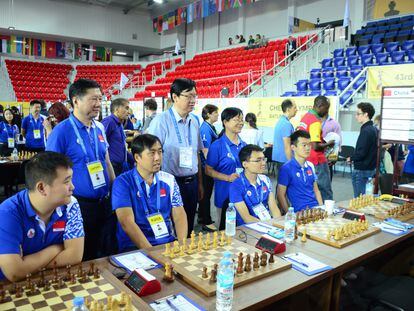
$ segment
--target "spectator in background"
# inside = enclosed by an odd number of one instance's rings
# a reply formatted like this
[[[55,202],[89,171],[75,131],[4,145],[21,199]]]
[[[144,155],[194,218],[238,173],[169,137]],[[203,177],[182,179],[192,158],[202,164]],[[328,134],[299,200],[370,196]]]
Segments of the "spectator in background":
[[[333,167],[338,159],[338,155],[340,150],[342,141],[341,128],[340,123],[335,120],[327,114],[322,119],[322,136],[325,141],[335,140],[335,144],[331,149],[330,147],[326,148],[325,152],[328,162],[330,173],[330,178],[332,182],[333,176]]]
[[[49,116],[46,102],[43,100],[39,100],[39,101],[41,104],[41,108],[40,113],[42,116],[47,117]]]
[[[145,116],[144,123],[142,130],[143,131],[145,132],[148,128],[153,119],[155,118],[157,110],[157,103],[155,99],[151,98],[149,99],[147,99],[144,104],[144,112]]]
[[[243,35],[240,35],[239,43],[245,43],[246,41],[246,40]]]
[[[401,182],[402,184],[409,183],[413,183],[414,181],[414,145],[409,145],[408,148],[408,153],[407,158],[404,165],[402,179],[401,177]]]
[[[252,35],[250,35],[249,38],[248,43],[248,47],[252,47],[255,43],[255,41]]]
[[[253,113],[247,113],[245,117],[245,125],[242,130],[240,134],[241,139],[247,144],[251,144],[261,146],[259,147],[264,148],[263,133],[263,131],[259,130],[256,123],[257,123],[257,118],[255,114]]]
[[[268,39],[264,37],[266,36],[264,35],[262,35],[261,42],[261,46],[264,47],[268,45]]]
[[[40,152],[45,150],[45,139],[44,135],[45,133],[43,124],[44,118],[40,113],[42,103],[38,100],[32,100],[30,103],[30,114],[23,119],[21,127],[22,133],[26,140],[25,149],[32,152]]]
[[[22,122],[22,118],[21,114],[19,110],[16,106],[12,106],[11,109],[14,115],[14,121],[18,128],[20,129],[21,127]]]
[[[228,39],[228,43],[230,46],[233,45],[233,39],[231,37]]]
[[[3,122],[4,120],[4,109],[3,105],[0,105],[0,122]]]
[[[14,122],[14,115],[11,109],[4,109],[4,121],[0,123],[0,156],[10,156],[18,141],[19,129]]]
[[[288,55],[292,53],[297,49],[297,46],[296,39],[291,36],[289,36],[288,41]],[[293,60],[296,55],[296,53],[295,53],[293,54],[292,54],[290,60],[293,61]]]
[[[240,43],[240,37],[241,36],[237,35],[235,37],[235,42],[233,43],[238,44]]]
[[[259,46],[261,43],[261,35],[260,34],[256,34],[255,43],[256,46]]]
[[[45,134],[47,139],[50,134],[53,128],[59,123],[66,119],[70,116],[70,112],[65,106],[65,105],[60,102],[54,102],[56,103],[52,104],[48,111],[49,117],[45,120],[43,124],[46,132]]]

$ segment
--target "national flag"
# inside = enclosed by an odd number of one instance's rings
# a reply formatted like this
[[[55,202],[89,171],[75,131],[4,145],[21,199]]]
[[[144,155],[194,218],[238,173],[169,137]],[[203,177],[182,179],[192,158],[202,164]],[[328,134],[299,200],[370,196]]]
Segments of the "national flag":
[[[158,18],[154,18],[153,21],[153,32],[157,32],[158,28]]]
[[[88,49],[88,59],[86,60],[93,61],[91,62],[95,61],[96,57],[96,51],[95,46],[91,45],[90,45]]]
[[[168,14],[164,14],[166,15],[163,15],[163,20],[162,29],[163,31],[168,30]]]
[[[59,220],[55,222],[52,226],[52,231],[55,232],[64,232],[65,230],[66,225],[66,221],[62,220]]]
[[[200,19],[202,16],[202,3],[201,1],[197,1],[195,2],[194,3],[194,19]]]
[[[192,23],[194,18],[193,19],[194,15],[194,5],[192,2],[191,4],[187,6],[187,23]]]
[[[158,19],[157,28],[157,32],[161,33],[163,29],[163,16],[160,16],[156,19]]]
[[[168,30],[170,30],[174,28],[175,26],[175,12],[173,11],[169,13],[168,14]]]
[[[24,54],[30,56],[32,55],[32,39],[30,38],[25,38],[24,41]]]
[[[345,27],[349,26],[350,20],[349,2],[349,0],[346,0],[345,7],[344,17],[343,22],[343,27]]]
[[[16,36],[11,35],[10,40],[10,53],[16,53]]]
[[[105,61],[105,48],[103,47],[96,47],[96,59],[94,60],[99,61]]]
[[[19,54],[23,54],[24,50],[24,48],[23,47],[25,42],[23,37],[19,36],[16,36],[14,42],[16,46],[16,48],[15,52]]]
[[[109,62],[112,61],[112,48],[105,48],[105,61]]]
[[[0,35],[1,41],[1,53],[10,53],[10,43],[9,45],[10,40],[10,36],[6,36]]]
[[[225,7],[224,8],[225,0],[216,0],[216,9],[219,13],[220,12],[224,11]]]
[[[82,59],[82,45],[80,44],[75,44],[75,59],[80,60]]]
[[[232,7],[234,0],[223,0],[224,2],[224,7],[225,11],[227,9],[233,8]]]
[[[64,58],[65,56],[65,43],[63,42],[58,42],[60,41],[56,42],[56,57],[60,58]]]
[[[233,0],[233,2],[234,2],[232,7],[234,8],[238,8],[242,6],[242,0]]]
[[[209,0],[202,0],[202,17],[204,18],[209,16],[210,15]]]
[[[72,42],[66,42],[64,43],[65,49],[65,53],[64,57],[67,59],[74,59],[75,57],[75,44]]]
[[[175,46],[175,52],[174,50],[175,54],[176,54],[178,55],[181,49],[178,37],[177,38]]]
[[[56,42],[54,41],[46,41],[46,58],[56,58],[57,53],[56,52]]]
[[[175,25],[178,26],[185,22],[186,20],[186,7],[179,7],[175,12]]]
[[[128,81],[129,80],[127,76],[123,73],[121,73],[120,82],[120,90],[122,90],[124,88]]]

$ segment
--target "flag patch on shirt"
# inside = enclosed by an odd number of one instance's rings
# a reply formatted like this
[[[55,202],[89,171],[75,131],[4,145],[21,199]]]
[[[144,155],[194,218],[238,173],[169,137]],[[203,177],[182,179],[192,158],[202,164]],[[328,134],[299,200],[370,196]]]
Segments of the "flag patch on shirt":
[[[267,186],[263,186],[262,189],[265,193],[267,190]]]
[[[310,169],[307,170],[307,175],[310,176],[312,175],[312,170]]]
[[[105,142],[103,135],[99,134],[98,137],[100,142]]]
[[[166,195],[166,189],[165,188],[161,188],[160,191],[160,197],[165,197]]]
[[[55,232],[63,232],[65,230],[66,222],[64,221],[57,221],[53,224],[52,228],[54,233]]]

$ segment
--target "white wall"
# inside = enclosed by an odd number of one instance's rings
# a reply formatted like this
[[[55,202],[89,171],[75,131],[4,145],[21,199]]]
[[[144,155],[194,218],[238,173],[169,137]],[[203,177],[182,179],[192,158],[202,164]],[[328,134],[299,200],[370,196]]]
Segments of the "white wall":
[[[134,60],[132,59],[134,58],[125,56],[117,55],[113,55],[112,57],[112,61],[115,62],[131,62]]]
[[[117,43],[136,46],[141,46],[158,49],[160,46],[160,39],[158,35],[152,32],[152,20],[149,14],[139,13],[135,13],[123,14],[122,9],[113,9],[85,4],[80,4],[69,2],[60,2],[45,0],[14,0],[14,10],[10,9],[9,0],[0,0],[0,28],[6,29],[10,26],[16,27],[16,30],[20,31],[78,39]],[[132,39],[133,32],[138,35],[137,41]]]

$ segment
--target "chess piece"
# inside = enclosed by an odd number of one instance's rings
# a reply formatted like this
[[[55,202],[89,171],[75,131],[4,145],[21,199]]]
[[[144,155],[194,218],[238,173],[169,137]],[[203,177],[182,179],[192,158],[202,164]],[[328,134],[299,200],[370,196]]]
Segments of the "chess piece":
[[[100,277],[100,272],[99,268],[96,268],[94,271],[93,275],[94,279],[99,279]]]
[[[58,281],[55,287],[59,289],[64,288],[65,286],[64,280],[61,276],[60,278],[59,276]]]
[[[224,246],[225,242],[225,232],[223,231],[221,231],[221,233],[219,245],[222,247]]]
[[[178,241],[174,241],[173,244],[174,253],[179,253],[180,251],[180,246]]]
[[[218,232],[216,231],[214,231],[213,236],[213,248],[215,249],[217,248],[218,240]]]
[[[232,237],[231,236],[227,236],[227,245],[231,245],[232,241]]]
[[[71,273],[69,282],[70,282],[71,285],[76,284],[76,277],[74,273]]]
[[[259,257],[257,252],[256,251],[253,259],[253,268],[254,270],[259,268]]]
[[[198,237],[198,243],[202,242],[200,243],[203,245],[204,244],[203,241],[203,233],[201,232],[199,232]]]
[[[170,282],[174,281],[173,268],[173,266],[169,263],[167,262],[165,265],[165,273],[163,279],[168,282]]]
[[[238,258],[238,263],[236,271],[237,274],[242,274],[244,269],[243,268],[243,253],[240,252]]]
[[[203,243],[202,239],[199,239],[198,242],[197,251],[200,252],[203,250]]]
[[[206,234],[205,243],[205,247],[204,245],[205,250],[209,250],[210,248],[210,234],[208,231]]]
[[[275,262],[274,257],[274,255],[272,254],[270,254],[269,259],[269,261],[268,261],[270,264]]]
[[[113,297],[112,295],[108,295],[107,298],[107,304],[108,310],[110,310],[109,308],[113,307],[112,306]]]
[[[79,281],[80,283],[84,283],[88,282],[87,272],[86,274],[86,272],[82,270],[82,276],[80,280]]]
[[[334,237],[334,241],[335,239],[336,241],[340,240],[339,231],[338,229],[335,229]]]
[[[82,277],[83,271],[81,263],[78,267],[77,277],[80,277],[78,278]]]
[[[53,276],[52,283],[54,283],[54,284],[58,282],[58,270],[56,261],[54,261],[53,266]]]
[[[168,256],[172,259],[176,257],[175,256],[174,248],[170,248],[170,256]]]
[[[305,226],[302,232],[302,235],[301,242],[307,242],[306,229],[306,228]]]
[[[217,280],[217,271],[216,269],[212,269],[211,272],[210,278],[210,282],[215,283]]]
[[[111,310],[115,311],[119,311],[120,309],[119,305],[119,301],[117,299],[113,299],[112,303]]]
[[[191,244],[194,244],[195,246],[195,234],[194,230],[193,230],[190,235]]]
[[[250,254],[247,254],[245,264],[244,271],[249,272],[251,271],[252,267],[251,258]]]
[[[295,223],[294,238],[295,241],[298,237],[298,227],[297,223]]]
[[[170,254],[170,243],[166,243],[165,246],[165,250],[162,254],[162,255],[167,256]]]
[[[22,287],[18,284],[17,283],[15,290],[16,288],[15,297],[15,298],[19,298],[22,297]],[[46,290],[46,282],[45,285],[44,289]]]
[[[184,238],[182,240],[182,245],[184,252],[187,250],[187,240],[188,239]]]
[[[40,278],[37,285],[38,285],[39,288],[43,288],[45,283],[45,270],[47,269],[43,268],[42,268],[39,270],[40,274]]]
[[[46,280],[44,286],[43,290],[46,291],[50,290],[51,282],[50,280]]]
[[[87,275],[90,276],[94,275],[95,265],[93,262],[91,264],[90,262],[89,269]]]
[[[31,274],[30,273],[26,275],[26,288],[28,291],[31,287],[32,283],[31,277]]]
[[[121,297],[119,302],[119,306],[122,307],[124,307],[126,305],[127,301],[126,294],[125,292],[121,292]]]
[[[71,275],[72,274],[71,271],[71,265],[66,265],[66,275],[64,277],[64,281],[70,281]]]
[[[5,292],[3,284],[0,284],[0,303],[4,303],[10,301],[10,297],[7,297],[6,294],[6,290]]]
[[[260,258],[260,266],[266,266],[267,264],[267,254],[263,251]]]
[[[180,247],[180,251],[179,256],[185,256],[185,252],[184,247],[186,246],[183,245],[181,246]]]
[[[132,311],[132,299],[130,295],[127,295],[127,303],[124,310],[127,311]]]
[[[202,278],[208,278],[207,267],[205,266],[203,267]]]

